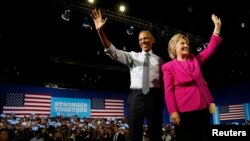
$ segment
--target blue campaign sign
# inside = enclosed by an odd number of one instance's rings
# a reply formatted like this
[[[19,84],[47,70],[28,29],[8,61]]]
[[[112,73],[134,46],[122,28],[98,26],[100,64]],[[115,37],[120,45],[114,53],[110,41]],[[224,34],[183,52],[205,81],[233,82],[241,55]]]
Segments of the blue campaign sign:
[[[82,117],[90,118],[91,108],[91,100],[89,99],[70,98],[66,98],[52,97],[51,104],[51,116],[53,117],[57,116],[61,116],[68,117],[77,115],[79,117],[84,118]]]

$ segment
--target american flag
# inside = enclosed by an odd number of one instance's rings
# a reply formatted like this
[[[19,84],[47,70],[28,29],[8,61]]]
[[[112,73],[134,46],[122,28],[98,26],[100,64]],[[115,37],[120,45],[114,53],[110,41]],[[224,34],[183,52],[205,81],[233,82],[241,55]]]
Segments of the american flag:
[[[38,115],[46,116],[50,116],[51,97],[50,95],[33,94],[15,93],[6,93],[4,97],[5,97],[5,102],[3,108],[3,114],[14,114],[18,117],[20,117],[29,116],[33,114]]]
[[[236,105],[220,106],[219,108],[220,114],[219,112],[220,116],[220,119],[221,121],[226,120],[234,120],[245,119],[244,109],[244,105],[242,104],[238,104],[240,105]]]
[[[91,101],[91,118],[108,118],[112,117],[119,118],[123,118],[124,116],[124,100],[116,99],[108,99],[96,98],[92,98]]]

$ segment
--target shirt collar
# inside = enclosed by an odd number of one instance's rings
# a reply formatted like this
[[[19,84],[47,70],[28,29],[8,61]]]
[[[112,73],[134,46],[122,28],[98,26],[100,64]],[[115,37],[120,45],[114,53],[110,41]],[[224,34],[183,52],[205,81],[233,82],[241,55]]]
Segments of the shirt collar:
[[[145,55],[147,53],[150,55],[153,53],[151,49],[149,52],[142,51],[142,54]]]

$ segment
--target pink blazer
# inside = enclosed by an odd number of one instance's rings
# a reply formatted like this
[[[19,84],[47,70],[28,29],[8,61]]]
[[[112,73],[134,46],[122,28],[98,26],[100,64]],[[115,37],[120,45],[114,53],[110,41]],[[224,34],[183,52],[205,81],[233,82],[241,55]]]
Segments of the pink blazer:
[[[222,39],[220,36],[212,35],[209,43],[206,49],[205,49],[197,55],[190,54],[187,61],[189,68],[190,66],[191,73],[187,73],[187,72],[176,59],[166,63],[162,66],[164,85],[165,101],[169,114],[171,114],[174,112],[185,112],[197,110],[207,108],[212,101],[213,103],[213,98],[209,90],[206,82],[203,77],[200,69],[200,65],[213,55],[215,51]]]

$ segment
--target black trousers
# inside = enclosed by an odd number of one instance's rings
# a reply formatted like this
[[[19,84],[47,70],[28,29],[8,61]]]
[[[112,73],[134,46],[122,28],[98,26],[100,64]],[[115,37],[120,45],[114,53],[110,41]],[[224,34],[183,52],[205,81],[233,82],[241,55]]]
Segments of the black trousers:
[[[134,89],[136,90],[132,90],[128,98],[128,123],[129,127],[128,140],[131,141],[142,141],[143,131],[143,127],[144,119],[146,118],[147,123],[148,127],[148,136],[150,140],[151,141],[161,141],[162,125],[162,116],[163,96],[163,91],[160,89],[150,89],[150,92],[146,95],[144,95],[140,89]]]
[[[179,126],[175,126],[176,136],[176,141],[209,141],[210,131],[210,114],[208,108],[206,109],[194,111],[189,112],[179,113],[180,117],[180,124]]]

